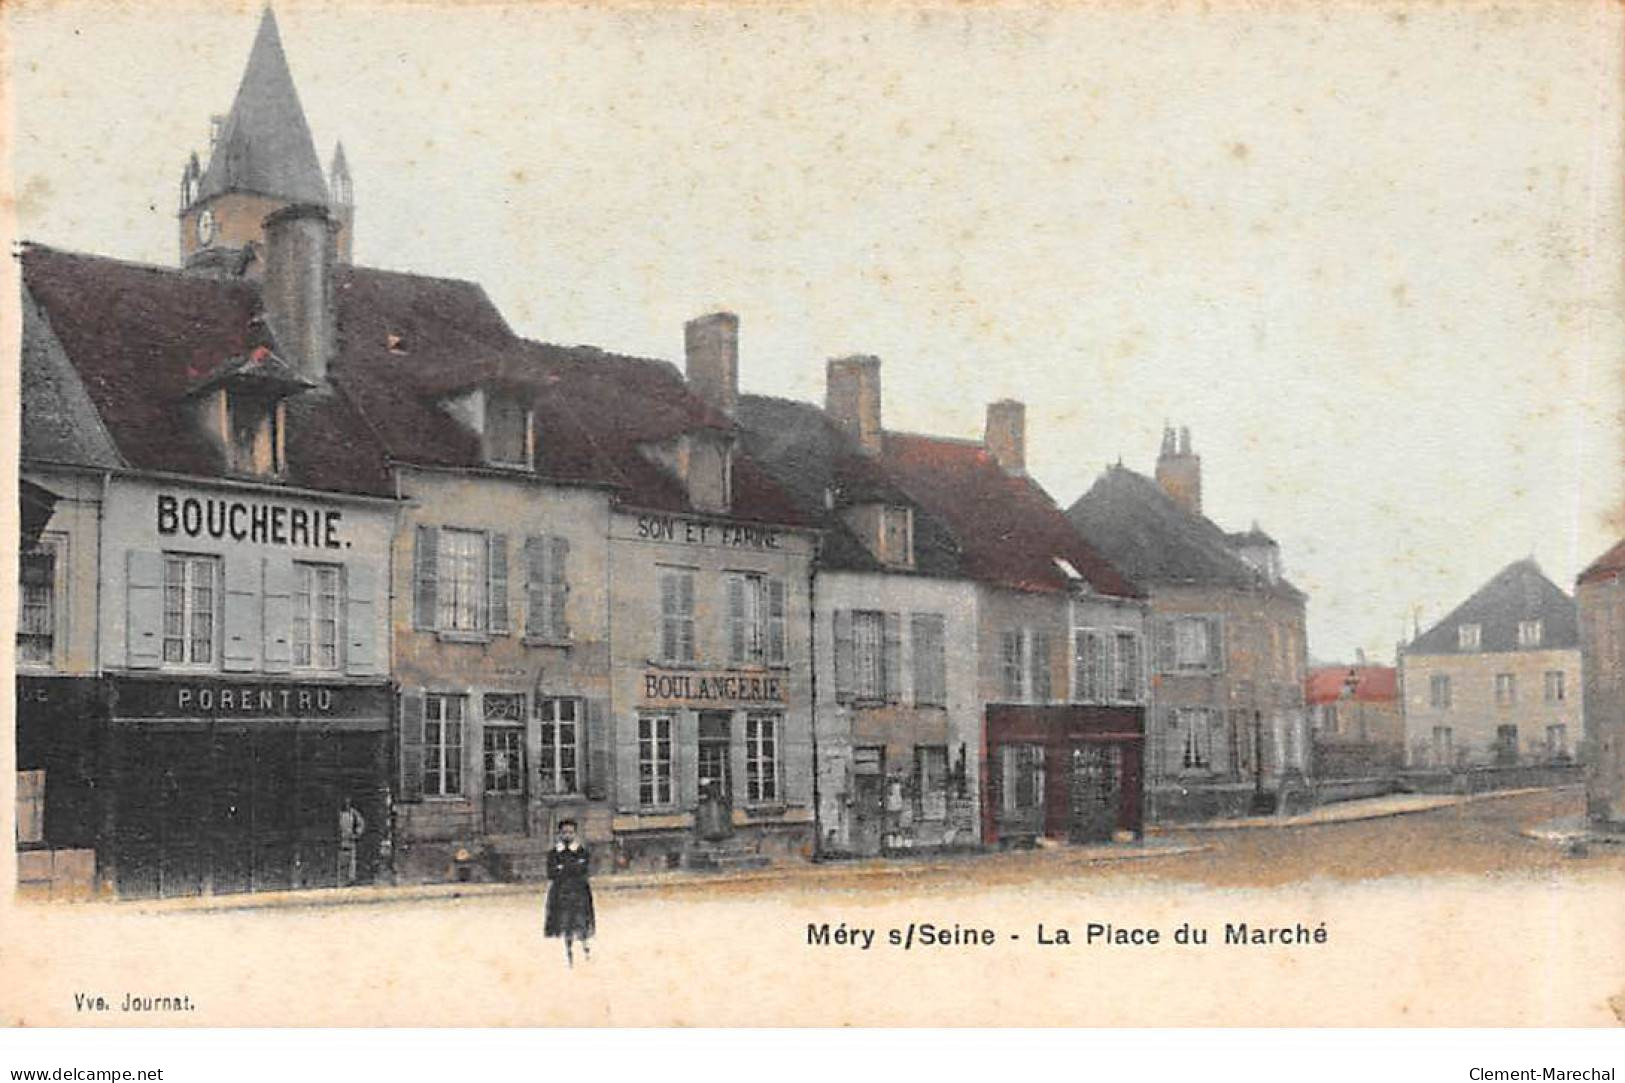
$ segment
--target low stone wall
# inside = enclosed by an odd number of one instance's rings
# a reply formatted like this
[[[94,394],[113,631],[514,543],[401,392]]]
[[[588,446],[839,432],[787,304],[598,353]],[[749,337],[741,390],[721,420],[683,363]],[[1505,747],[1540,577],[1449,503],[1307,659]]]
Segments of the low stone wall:
[[[1498,767],[1489,766],[1447,770],[1405,771],[1399,777],[1403,789],[1408,792],[1450,794],[1474,794],[1509,789],[1551,787],[1581,784],[1583,779],[1581,766],[1574,764],[1520,765]]]
[[[89,849],[36,849],[19,851],[17,855],[18,867],[17,893],[20,898],[58,901],[67,900],[88,900],[96,896],[96,853]]]
[[[1404,787],[1396,774],[1372,777],[1316,780],[1313,784],[1316,805],[1323,805],[1344,801],[1383,796],[1402,791]]]

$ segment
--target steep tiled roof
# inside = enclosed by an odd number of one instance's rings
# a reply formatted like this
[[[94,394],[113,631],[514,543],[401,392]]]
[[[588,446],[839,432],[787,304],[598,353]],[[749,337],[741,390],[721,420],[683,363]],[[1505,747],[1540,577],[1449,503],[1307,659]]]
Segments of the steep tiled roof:
[[[1306,702],[1312,705],[1337,702],[1345,698],[1350,674],[1355,678],[1351,699],[1360,702],[1395,702],[1398,695],[1397,669],[1393,667],[1352,665],[1348,666],[1324,666],[1311,669],[1306,678],[1305,694]]]
[[[1577,579],[1577,585],[1605,581],[1625,574],[1625,540],[1621,540],[1580,573]]]
[[[1521,621],[1542,621],[1541,649],[1570,649],[1578,647],[1578,616],[1575,601],[1546,577],[1532,557],[1510,564],[1466,600],[1406,647],[1407,654],[1444,654],[1519,651],[1518,626]],[[1462,651],[1458,629],[1463,623],[1480,625],[1479,647],[1475,650]]]
[[[1011,475],[1001,468],[981,444],[913,434],[886,433],[881,459],[888,473],[912,499],[946,524],[960,543],[962,573],[971,578],[1023,590],[1062,592],[1075,586],[1056,558],[1069,562],[1089,587],[1102,594],[1129,597],[1144,596],[1139,587],[1110,563],[1075,530],[1042,488],[1028,478]]]
[[[1155,481],[1120,465],[1110,466],[1067,512],[1068,518],[1091,544],[1136,581],[1148,585],[1208,585],[1250,590],[1262,589],[1302,597],[1285,579],[1270,584],[1259,571],[1235,554],[1232,537],[1206,517],[1189,512],[1171,500]]]
[[[328,203],[328,191],[284,53],[274,15],[266,7],[235,100],[223,124],[200,183],[199,199],[237,190],[278,197],[295,202]]]
[[[126,465],[135,469],[220,477],[224,466],[187,409],[187,393],[229,364],[272,342],[258,319],[258,287],[249,283],[188,275],[172,270],[28,246],[21,255],[24,288],[87,398],[95,423],[105,431],[119,460],[117,464],[71,459],[90,465]],[[328,387],[289,399],[286,484],[310,488],[383,495],[391,492],[383,457],[348,400]],[[25,336],[24,369],[52,366],[52,347],[36,331]],[[25,444],[23,454],[48,459],[47,448]]]
[[[745,453],[762,466],[808,516],[816,517],[825,531],[818,558],[821,568],[956,577],[962,574],[958,541],[943,522],[913,501],[887,474],[879,459],[865,454],[814,405],[775,397],[744,395],[739,400],[737,411]],[[840,511],[867,502],[910,507],[914,510],[914,566],[906,571],[882,564],[843,522]]]

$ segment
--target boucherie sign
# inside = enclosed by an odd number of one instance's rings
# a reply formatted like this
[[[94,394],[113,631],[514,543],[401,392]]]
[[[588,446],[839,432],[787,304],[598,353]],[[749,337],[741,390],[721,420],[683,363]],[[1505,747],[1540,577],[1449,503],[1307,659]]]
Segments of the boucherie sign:
[[[202,539],[206,538],[319,549],[338,549],[345,546],[339,535],[341,512],[332,509],[271,501],[201,497],[179,497],[169,493],[156,496],[156,528],[160,535]]]

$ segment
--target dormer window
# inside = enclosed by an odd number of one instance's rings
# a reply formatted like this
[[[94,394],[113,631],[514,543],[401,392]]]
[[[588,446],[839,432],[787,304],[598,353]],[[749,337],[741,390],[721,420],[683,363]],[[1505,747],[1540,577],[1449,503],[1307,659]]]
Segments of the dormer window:
[[[1518,627],[1518,644],[1520,648],[1537,648],[1541,645],[1543,629],[1541,619],[1520,621]]]
[[[485,461],[490,465],[530,468],[533,460],[533,412],[528,404],[512,394],[492,393],[487,398],[485,411],[483,439]]]
[[[197,425],[220,454],[226,473],[274,479],[286,474],[286,399],[315,386],[262,346],[243,356],[228,360],[187,391]]]
[[[282,475],[285,471],[285,442],[286,414],[283,400],[236,389],[227,389],[225,395],[228,430],[227,452],[229,461],[228,467],[232,472],[264,477]]]
[[[717,512],[725,512],[731,509],[733,448],[731,441],[724,437],[703,433],[690,434],[686,441],[687,459],[685,472],[689,499],[696,509]]]
[[[1463,651],[1476,651],[1480,649],[1481,637],[1481,626],[1476,623],[1458,625],[1458,648]]]
[[[914,562],[912,509],[904,506],[885,506],[880,509],[879,532],[879,550],[877,555],[883,563],[902,566],[912,566]]]

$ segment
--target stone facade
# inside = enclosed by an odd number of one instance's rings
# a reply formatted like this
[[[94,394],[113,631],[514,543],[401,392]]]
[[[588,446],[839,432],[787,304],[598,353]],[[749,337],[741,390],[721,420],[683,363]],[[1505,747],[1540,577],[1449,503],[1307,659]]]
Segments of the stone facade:
[[[1612,830],[1625,830],[1625,545],[1621,545],[1582,574],[1575,592],[1580,618],[1587,808],[1590,819]]]
[[[1405,653],[1401,661],[1407,748],[1410,766],[1432,768],[1539,762],[1572,762],[1581,748],[1580,651],[1570,649],[1439,655]]]

